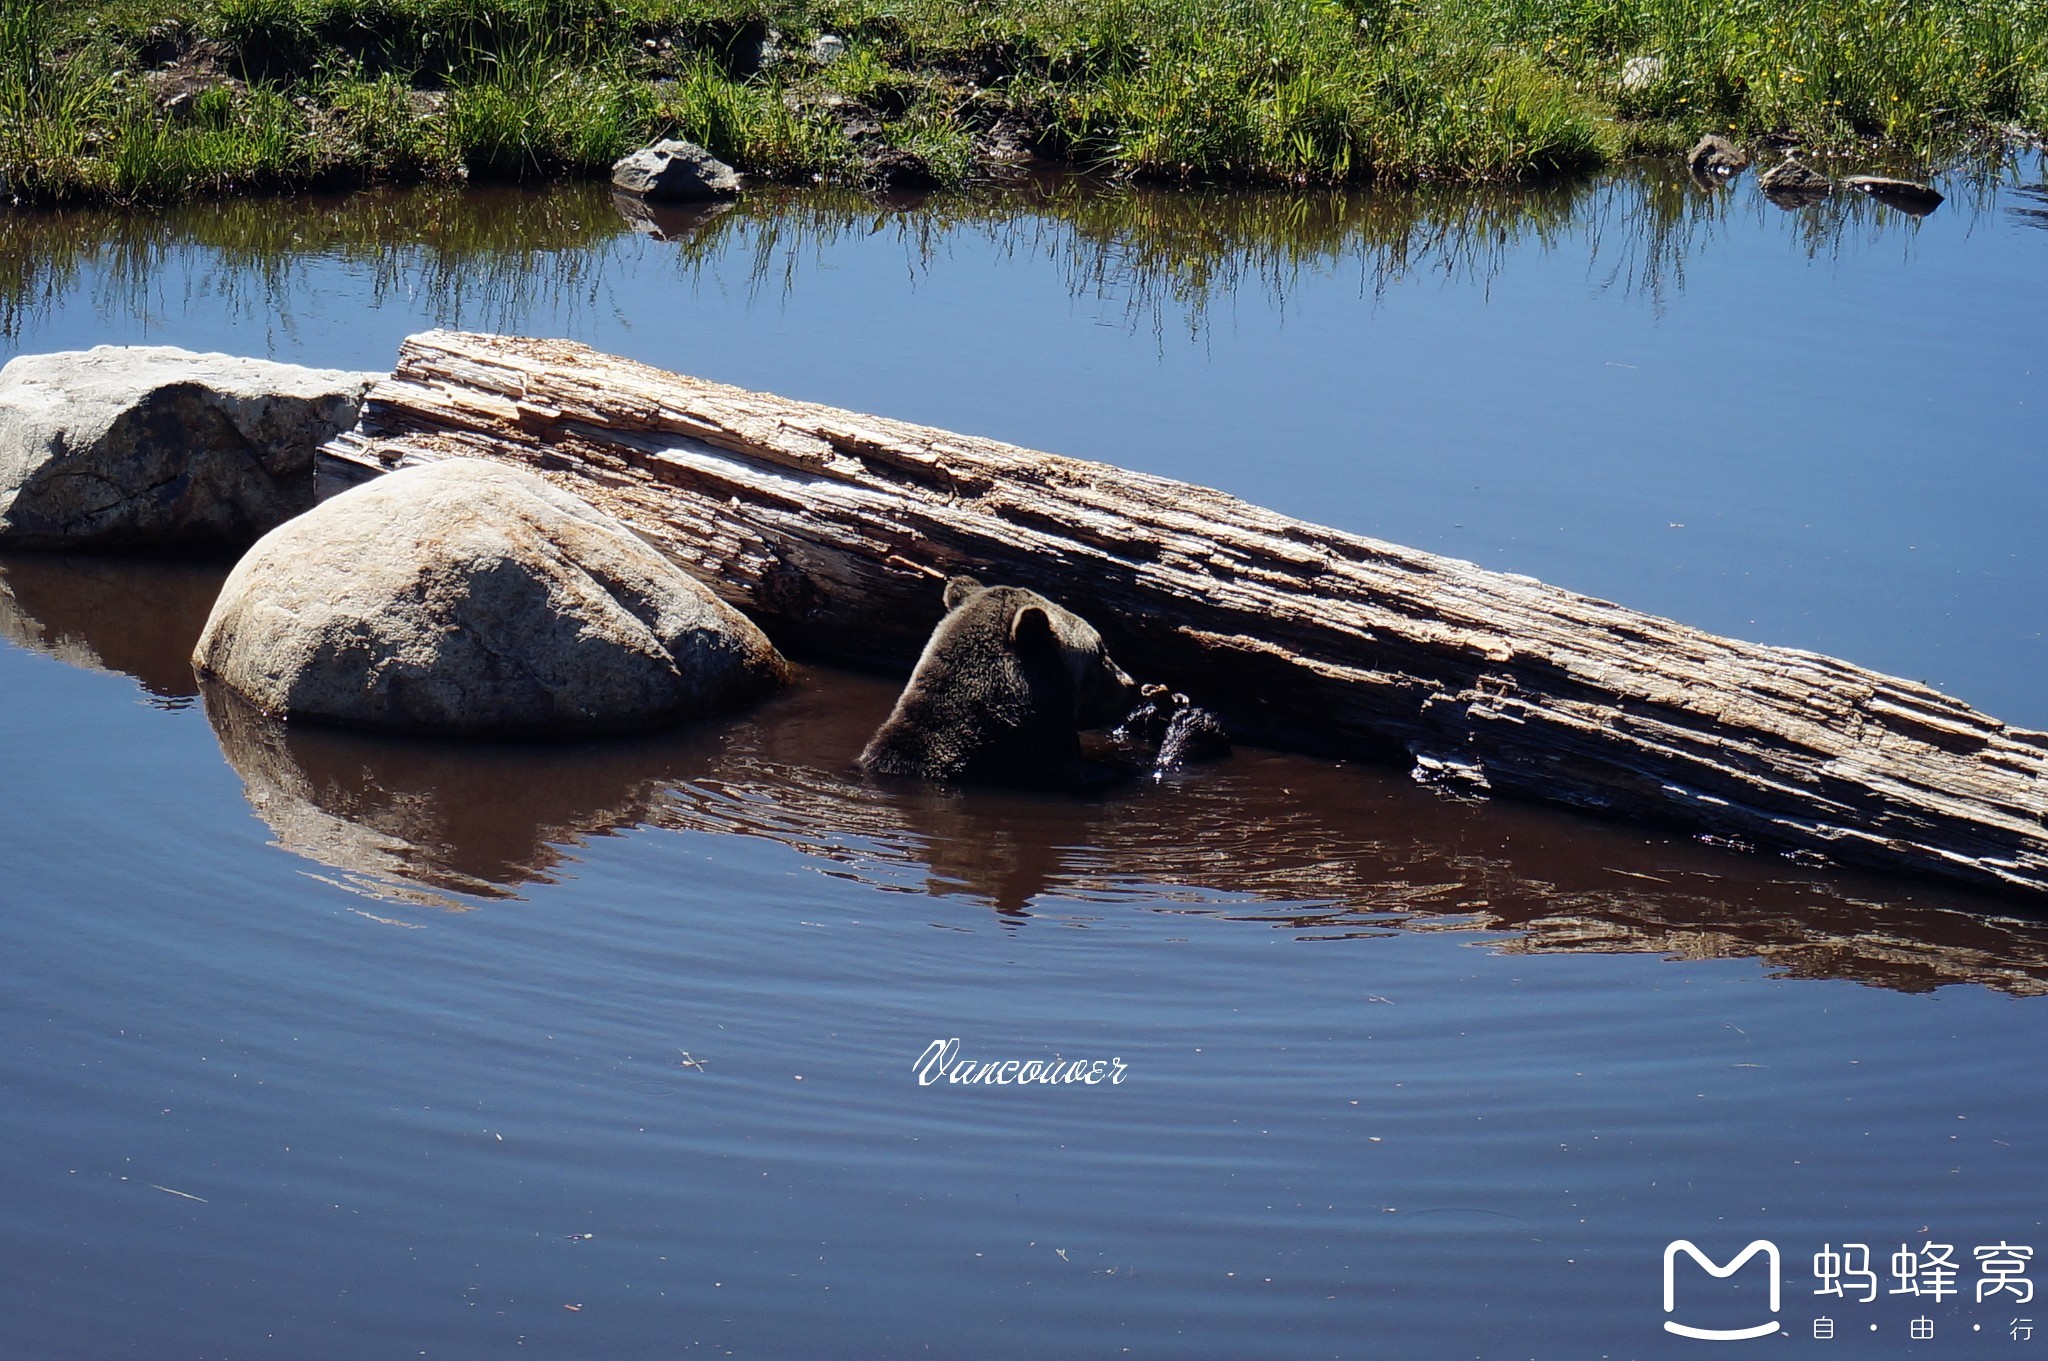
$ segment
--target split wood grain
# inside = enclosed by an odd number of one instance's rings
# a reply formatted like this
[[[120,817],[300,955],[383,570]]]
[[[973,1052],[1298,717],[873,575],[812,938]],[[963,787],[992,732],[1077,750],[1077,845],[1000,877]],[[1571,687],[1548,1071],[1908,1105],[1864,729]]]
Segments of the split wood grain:
[[[1208,488],[987,440],[706,382],[564,342],[437,331],[408,338],[391,377],[371,391],[359,428],[328,445],[327,455],[375,470],[457,456],[496,458],[526,466],[613,514],[753,617],[795,654],[871,667],[907,670],[940,613],[940,582],[954,571],[1038,589],[1092,619],[1134,676],[1165,681],[1219,712],[1242,738],[1335,757],[1400,761],[1448,789],[1547,802],[1747,847],[2029,894],[2048,891],[2048,735],[2010,726],[1927,687],[1814,653],[1735,641],[1526,578],[1291,519]]]

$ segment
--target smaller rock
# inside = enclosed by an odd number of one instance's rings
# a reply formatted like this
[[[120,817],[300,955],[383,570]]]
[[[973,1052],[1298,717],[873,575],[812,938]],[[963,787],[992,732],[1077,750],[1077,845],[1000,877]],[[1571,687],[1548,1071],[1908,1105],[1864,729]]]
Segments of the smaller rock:
[[[1687,167],[1696,174],[1730,175],[1748,166],[1750,157],[1726,137],[1711,133],[1702,137],[1687,154]]]
[[[1851,175],[1839,182],[1843,188],[1854,188],[1887,205],[1915,216],[1923,216],[1935,210],[1944,200],[1944,196],[1931,186],[1897,178],[1869,175]]]
[[[676,140],[662,140],[620,159],[612,168],[613,186],[656,202],[685,202],[728,197],[739,193],[742,181],[736,170],[693,143]]]
[[[1784,160],[1759,175],[1758,184],[1766,194],[1778,198],[1803,200],[1827,197],[1832,191],[1832,183],[1827,176],[1796,159],[1788,152]]]
[[[237,102],[246,91],[245,86],[205,64],[179,66],[147,72],[141,80],[153,104],[165,114],[179,118],[189,118],[196,112],[198,99],[214,89],[225,89]]]
[[[354,423],[364,395],[378,374],[326,370],[157,346],[101,348],[19,357],[0,370],[0,543],[39,549],[208,553],[239,548],[315,503],[315,449]]]
[[[812,44],[811,55],[814,62],[820,65],[829,65],[846,54],[846,46],[845,41],[836,35],[826,34],[817,37]]]
[[[1644,55],[1630,58],[1623,65],[1620,80],[1620,89],[1626,93],[1637,93],[1650,87],[1663,77],[1667,65],[1662,57]]]

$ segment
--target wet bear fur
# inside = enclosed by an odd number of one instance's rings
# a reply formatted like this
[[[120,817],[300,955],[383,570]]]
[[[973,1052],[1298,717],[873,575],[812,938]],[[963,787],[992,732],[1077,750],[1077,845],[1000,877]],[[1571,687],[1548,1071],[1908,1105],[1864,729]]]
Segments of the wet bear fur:
[[[865,773],[935,780],[1050,788],[1075,787],[1088,781],[1078,731],[1118,721],[1129,708],[1137,687],[1106,653],[1100,634],[1088,622],[1033,591],[1009,586],[986,587],[972,577],[955,576],[944,587],[945,616],[936,627],[894,709],[863,751],[858,764]]]

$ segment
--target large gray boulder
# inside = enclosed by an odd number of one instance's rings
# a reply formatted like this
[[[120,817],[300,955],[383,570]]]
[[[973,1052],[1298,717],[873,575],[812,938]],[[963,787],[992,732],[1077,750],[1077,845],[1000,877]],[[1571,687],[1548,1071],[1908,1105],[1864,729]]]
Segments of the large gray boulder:
[[[729,197],[738,193],[742,185],[737,171],[702,148],[686,141],[662,140],[622,158],[612,166],[612,183],[616,188],[655,202],[683,202]]]
[[[364,393],[382,375],[296,366],[162,346],[100,348],[20,357],[0,369],[0,545],[36,548],[206,553],[237,549],[314,504],[316,447],[355,423]]]
[[[389,474],[340,494],[260,539],[228,577],[194,652],[194,664],[268,714],[387,729],[458,733],[568,733],[628,729],[718,712],[759,697],[785,684],[790,669],[757,627],[614,521],[529,473],[484,460],[451,460]]]

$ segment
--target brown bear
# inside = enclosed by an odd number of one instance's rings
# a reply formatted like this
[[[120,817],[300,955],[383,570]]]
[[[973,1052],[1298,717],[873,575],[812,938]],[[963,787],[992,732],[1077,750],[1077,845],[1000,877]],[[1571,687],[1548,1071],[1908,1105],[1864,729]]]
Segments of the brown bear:
[[[858,759],[864,773],[936,780],[1058,788],[1078,786],[1088,781],[1078,731],[1118,721],[1130,709],[1137,686],[1107,655],[1100,634],[1083,619],[1033,591],[1009,586],[986,587],[970,576],[954,576],[944,587],[946,614],[935,629],[895,707]]]

